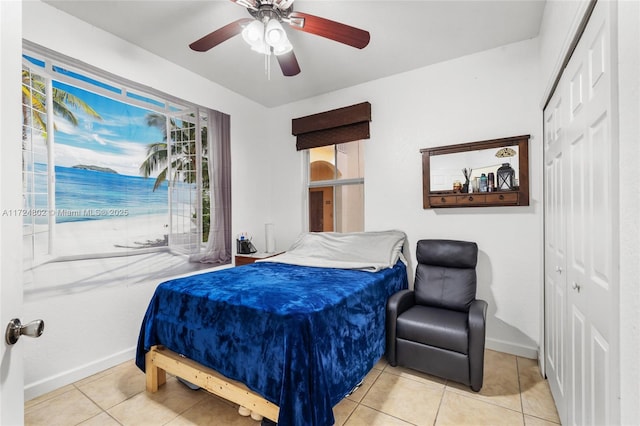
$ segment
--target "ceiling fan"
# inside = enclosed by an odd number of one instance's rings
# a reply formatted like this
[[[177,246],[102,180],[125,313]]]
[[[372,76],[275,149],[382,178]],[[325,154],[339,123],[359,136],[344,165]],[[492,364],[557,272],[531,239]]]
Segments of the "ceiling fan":
[[[255,51],[268,55],[275,54],[284,76],[294,76],[301,72],[291,44],[281,23],[287,23],[291,28],[330,39],[360,49],[366,47],[370,40],[370,35],[367,31],[334,21],[305,13],[293,11],[293,0],[230,0],[246,8],[252,17],[239,19],[216,30],[189,45],[192,50],[204,52],[241,33],[243,38]]]

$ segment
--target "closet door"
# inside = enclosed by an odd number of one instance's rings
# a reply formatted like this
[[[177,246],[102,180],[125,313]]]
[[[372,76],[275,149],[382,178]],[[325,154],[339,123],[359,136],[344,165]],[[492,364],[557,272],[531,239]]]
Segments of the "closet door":
[[[544,114],[550,120],[555,115],[561,123],[555,133],[545,130],[545,155],[546,201],[552,204],[546,209],[545,278],[545,299],[547,342],[547,362],[555,361],[555,369],[548,370],[557,377],[549,377],[563,425],[616,424],[618,377],[617,358],[619,353],[617,308],[618,304],[618,285],[613,260],[618,258],[613,240],[618,237],[615,225],[618,212],[617,188],[613,185],[617,180],[614,165],[617,144],[613,127],[617,119],[613,108],[614,80],[611,63],[612,47],[610,20],[610,9],[616,6],[611,2],[598,2],[578,45],[562,77],[557,91]],[[566,303],[564,313],[560,312],[562,303]]]
[[[566,281],[566,222],[567,214],[565,198],[565,162],[563,147],[564,137],[565,101],[559,89],[554,95],[544,113],[545,137],[544,145],[545,205],[545,349],[545,367],[548,380],[557,405],[560,418],[566,420],[565,374],[566,359],[566,310],[567,306]]]

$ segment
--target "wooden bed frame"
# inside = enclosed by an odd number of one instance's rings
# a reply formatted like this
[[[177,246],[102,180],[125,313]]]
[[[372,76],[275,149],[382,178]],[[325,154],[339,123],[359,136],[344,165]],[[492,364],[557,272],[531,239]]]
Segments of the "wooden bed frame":
[[[265,399],[242,383],[225,377],[214,370],[182,356],[162,346],[152,346],[145,356],[146,368],[146,390],[151,393],[157,392],[159,387],[166,383],[166,372],[177,376],[206,390],[211,393],[244,407],[272,421],[277,423],[279,412],[279,407]]]

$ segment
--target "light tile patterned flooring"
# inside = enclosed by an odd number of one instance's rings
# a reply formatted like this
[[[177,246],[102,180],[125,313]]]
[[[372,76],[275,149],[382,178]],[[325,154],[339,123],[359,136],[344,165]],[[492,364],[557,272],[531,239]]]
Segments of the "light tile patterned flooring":
[[[547,381],[540,376],[536,361],[498,352],[487,350],[485,357],[484,386],[478,394],[464,386],[406,369],[391,367],[382,359],[367,376],[362,386],[333,409],[337,425],[355,426],[460,425],[557,425],[559,421]],[[157,394],[145,393],[145,378],[142,372],[130,361],[29,401],[25,405],[25,425],[53,425],[115,426],[120,425],[143,426],[168,425],[172,426],[199,425],[260,426],[259,422],[239,415],[237,406],[201,390],[193,391],[169,375],[166,383]]]

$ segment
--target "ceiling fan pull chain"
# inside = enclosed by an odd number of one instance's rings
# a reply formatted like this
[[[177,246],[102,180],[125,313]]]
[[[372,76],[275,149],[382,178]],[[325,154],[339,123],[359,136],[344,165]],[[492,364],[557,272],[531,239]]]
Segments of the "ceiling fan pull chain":
[[[265,73],[267,76],[267,78],[270,82],[270,52],[265,52],[264,59],[265,57]]]
[[[262,17],[263,29],[262,40],[263,44],[262,44],[264,56],[264,73],[270,81],[270,74],[268,57],[269,55],[268,45],[266,43],[267,29],[267,25],[269,18],[265,16]]]

